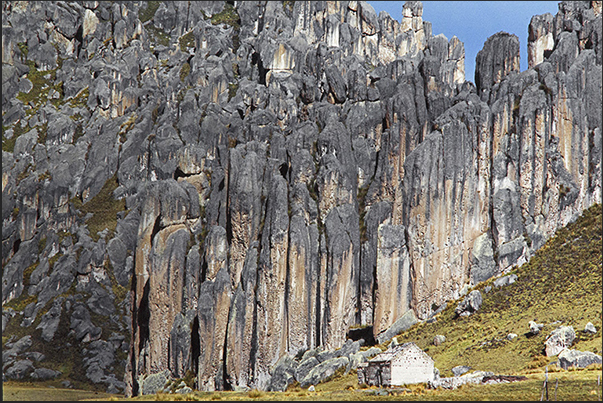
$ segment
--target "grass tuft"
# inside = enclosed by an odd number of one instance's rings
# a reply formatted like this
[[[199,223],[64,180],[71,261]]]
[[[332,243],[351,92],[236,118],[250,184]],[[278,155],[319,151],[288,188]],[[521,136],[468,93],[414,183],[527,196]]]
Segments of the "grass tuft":
[[[154,16],[156,12],[159,7],[160,3],[159,1],[149,1],[147,7],[143,10],[139,11],[139,18],[142,23],[144,23],[152,19]]]
[[[75,208],[79,210],[84,216],[90,212],[94,215],[86,222],[90,233],[90,237],[96,242],[99,238],[98,232],[109,229],[109,235],[108,239],[110,239],[116,228],[117,222],[117,213],[121,212],[126,210],[125,200],[118,200],[113,197],[113,192],[118,186],[116,174],[106,181],[99,193],[90,200],[83,204],[80,199],[76,197],[71,200]]]
[[[240,18],[235,8],[230,3],[225,3],[224,9],[219,13],[212,16],[211,21],[212,25],[225,24],[229,25],[233,27],[237,30],[240,28]]]

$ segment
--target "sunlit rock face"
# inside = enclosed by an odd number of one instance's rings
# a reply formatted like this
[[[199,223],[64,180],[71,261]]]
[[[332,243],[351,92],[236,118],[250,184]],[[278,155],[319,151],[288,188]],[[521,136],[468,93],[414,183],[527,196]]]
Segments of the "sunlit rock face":
[[[444,302],[460,297],[464,289],[525,263],[552,234],[601,198],[601,2],[561,2],[557,15],[534,16],[528,28],[528,71],[519,71],[519,38],[502,31],[486,39],[476,59],[475,83],[465,81],[465,51],[461,40],[433,34],[420,2],[405,2],[397,15],[379,14],[365,1],[227,2],[91,2],[3,2],[2,305],[20,307],[19,314],[3,313],[3,331],[22,324],[24,329],[43,328],[43,343],[70,343],[88,364],[85,378],[112,391],[135,395],[160,391],[168,380],[183,378],[202,391],[247,388],[266,389],[293,380],[290,355],[341,348],[351,327],[371,326],[374,338],[383,337],[401,318],[426,319]]]

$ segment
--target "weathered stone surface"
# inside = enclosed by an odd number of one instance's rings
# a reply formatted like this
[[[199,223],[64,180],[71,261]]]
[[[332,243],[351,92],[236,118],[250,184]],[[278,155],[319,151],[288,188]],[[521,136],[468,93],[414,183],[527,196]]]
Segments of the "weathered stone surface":
[[[38,329],[42,329],[42,334],[41,336],[45,341],[50,342],[53,338],[55,333],[58,328],[60,320],[61,315],[63,298],[57,298],[48,312],[42,316],[41,320],[39,324],[36,328]]]
[[[468,316],[478,311],[483,301],[483,300],[480,290],[473,290],[461,301],[455,310],[455,314],[458,316]]]
[[[512,72],[519,72],[519,39],[514,35],[504,32],[500,32],[488,38],[485,43],[483,49],[479,51],[476,58],[475,81],[478,93],[482,100],[487,100],[492,86],[502,81],[506,76]]]
[[[492,277],[496,274],[496,265],[493,256],[494,256],[494,252],[492,248],[492,240],[489,233],[485,233],[475,239],[472,250],[471,280],[473,285]]]
[[[395,336],[402,331],[406,330],[418,322],[413,310],[409,310],[396,321],[392,326],[382,333],[376,337],[378,343],[382,343],[390,339]]]
[[[375,337],[390,327],[410,309],[411,297],[410,257],[406,247],[405,228],[402,226],[380,225],[378,232],[376,275],[376,287],[374,313],[373,332]]]
[[[96,326],[92,323],[90,313],[83,303],[78,303],[74,306],[70,321],[70,328],[78,341],[85,342],[96,340],[100,337],[102,330],[101,328]]]
[[[224,387],[223,370],[224,349],[226,340],[226,334],[228,323],[228,314],[231,302],[232,291],[230,277],[223,267],[217,274],[214,280],[208,280],[202,283],[200,288],[198,309],[200,349],[198,379],[199,390],[219,390]]]
[[[530,333],[535,335],[539,333],[543,327],[545,325],[543,324],[537,324],[536,322],[532,321],[530,321],[529,324]]]
[[[141,394],[146,395],[154,394],[161,391],[166,385],[166,383],[169,379],[169,370],[165,370],[158,373],[152,374],[145,376],[140,380],[141,388]]]
[[[471,373],[448,378],[442,378],[436,379],[428,383],[429,387],[435,389],[441,387],[445,389],[455,389],[462,385],[467,384],[480,384],[484,378],[494,376],[494,372],[484,371],[475,371]]]
[[[517,280],[518,276],[514,274],[509,275],[501,277],[493,281],[493,283],[492,283],[494,287],[500,287],[508,285],[513,283]]]
[[[597,332],[597,330],[594,325],[590,322],[588,322],[585,326],[584,331],[585,333],[596,334]]]
[[[584,352],[573,349],[565,349],[558,354],[558,361],[560,368],[567,369],[571,367],[585,368],[586,367],[593,364],[601,364],[602,360],[601,356],[591,352],[587,351]]]
[[[52,379],[58,377],[62,374],[61,372],[46,368],[36,368],[30,376],[34,379],[39,380],[45,380]]]
[[[575,338],[575,334],[574,330],[572,326],[561,326],[550,333],[545,342],[545,351],[547,356],[554,356],[558,354],[565,349],[569,348],[572,344]]]
[[[472,368],[468,366],[456,366],[451,369],[452,373],[453,371],[454,376],[460,376],[467,372]]]
[[[320,362],[314,357],[310,357],[300,362],[295,372],[295,380],[300,382],[307,376],[311,369],[318,365]]]
[[[446,337],[443,335],[436,335],[433,340],[433,344],[436,346],[438,346],[446,341]]]
[[[273,373],[270,379],[270,382],[268,386],[268,390],[273,391],[284,391],[291,384],[295,381],[295,377],[296,371],[298,367],[297,362],[288,355],[284,355],[277,363]]]
[[[15,362],[6,370],[5,375],[7,379],[18,380],[22,380],[31,375],[32,371],[34,370],[33,363],[29,360],[19,360]]]
[[[301,387],[305,388],[311,385],[315,385],[319,383],[334,373],[339,368],[347,366],[349,363],[349,359],[346,357],[341,357],[337,358],[334,358],[323,362],[313,368],[300,383]]]

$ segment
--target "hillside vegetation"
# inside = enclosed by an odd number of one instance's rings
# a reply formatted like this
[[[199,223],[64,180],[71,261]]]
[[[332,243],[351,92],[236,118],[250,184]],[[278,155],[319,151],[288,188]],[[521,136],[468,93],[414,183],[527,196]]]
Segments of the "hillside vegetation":
[[[577,334],[572,348],[601,354],[602,335],[602,224],[601,203],[587,209],[579,219],[558,231],[527,263],[511,271],[518,276],[517,282],[501,287],[494,287],[493,278],[474,287],[482,291],[483,303],[479,311],[468,317],[454,318],[454,311],[459,301],[450,302],[434,323],[420,323],[397,337],[399,342],[414,341],[432,357],[442,376],[452,376],[451,368],[458,365],[468,365],[474,370],[492,371],[496,373],[513,374],[532,369],[542,368],[557,357],[546,358],[544,354],[544,342],[551,331],[561,325],[572,326]],[[528,322],[533,321],[544,324],[542,331],[536,336],[530,336]],[[582,332],[589,321],[599,330],[593,335]],[[439,334],[446,336],[446,342],[438,346],[433,345],[433,338]],[[513,341],[507,340],[508,333],[514,333],[519,336]],[[487,293],[483,290],[488,286],[493,288]]]

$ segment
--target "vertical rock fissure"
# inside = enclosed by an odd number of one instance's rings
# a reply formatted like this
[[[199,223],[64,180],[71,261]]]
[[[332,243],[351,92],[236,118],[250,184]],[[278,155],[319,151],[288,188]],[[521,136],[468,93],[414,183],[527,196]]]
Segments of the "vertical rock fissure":
[[[149,280],[145,284],[142,298],[139,306],[138,317],[138,325],[140,337],[139,336],[138,354],[140,360],[140,354],[144,348],[145,344],[149,339],[150,334],[149,321],[150,317],[149,302],[149,293],[150,289]]]
[[[284,328],[285,350],[290,354],[290,338],[289,336],[291,332],[290,330],[289,311],[289,299],[291,294],[289,289],[291,280],[290,278],[291,274],[290,258],[291,242],[291,233],[288,229],[287,234],[286,266],[285,280],[284,291],[284,298],[283,319],[285,323],[283,324]],[[291,216],[289,212],[288,216],[289,228],[291,221]]]
[[[225,331],[223,347],[222,356],[222,369],[221,367],[222,373],[221,375],[222,379],[222,389],[226,391],[232,390],[231,380],[227,370],[228,341],[228,332],[229,326],[225,326]],[[231,313],[236,311],[232,309],[229,309],[227,324],[231,322]]]
[[[260,272],[262,266],[260,264],[260,258],[261,254],[257,252],[255,264],[257,268],[255,275],[254,290],[254,298],[252,327],[249,356],[249,367],[247,370],[249,374],[249,385],[257,385],[257,375],[256,371],[257,365],[257,355],[259,346],[258,333],[258,306],[260,298],[258,284],[260,284],[261,273]],[[266,196],[260,212],[261,217],[260,222],[260,227],[258,230],[258,245],[257,250],[260,251],[263,249],[263,241],[264,237],[262,236],[265,225],[265,221],[268,199]]]
[[[199,325],[199,321],[198,316],[195,316],[191,327],[191,368],[194,375],[197,380],[198,372],[198,365],[200,353],[200,344]]]
[[[129,375],[133,396],[137,396],[139,393],[139,387],[137,379],[137,359],[138,353],[134,351],[135,341],[138,333],[138,307],[136,303],[137,275],[133,275],[132,278],[130,292],[130,303],[132,307],[131,325],[132,333],[130,340],[129,352],[130,366],[130,373],[125,372]],[[134,267],[136,267],[134,260]],[[134,258],[135,260],[135,253]]]

